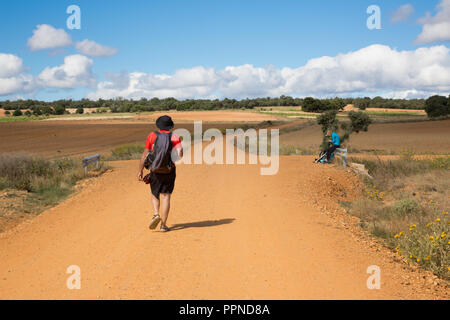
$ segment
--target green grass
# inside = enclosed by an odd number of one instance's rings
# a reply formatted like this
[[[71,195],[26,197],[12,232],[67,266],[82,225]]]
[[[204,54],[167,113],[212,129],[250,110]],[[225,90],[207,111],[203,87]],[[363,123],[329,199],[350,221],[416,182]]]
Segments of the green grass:
[[[0,122],[17,122],[34,121],[47,119],[50,117],[46,116],[16,116],[18,117],[12,116],[6,116],[4,117],[0,117]]]

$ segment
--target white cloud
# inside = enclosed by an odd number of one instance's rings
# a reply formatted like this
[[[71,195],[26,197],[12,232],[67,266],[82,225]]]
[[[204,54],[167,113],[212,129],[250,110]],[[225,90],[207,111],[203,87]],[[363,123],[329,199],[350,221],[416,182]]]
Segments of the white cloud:
[[[92,72],[93,60],[82,55],[77,54],[64,57],[64,64],[53,68],[47,67],[39,74],[38,79],[39,85],[43,87],[61,88],[90,87],[95,86],[95,77]]]
[[[392,23],[396,23],[408,20],[409,16],[414,13],[414,7],[410,4],[406,4],[401,6],[392,14],[391,21]]]
[[[4,78],[16,75],[24,71],[24,68],[22,63],[22,59],[12,54],[8,54],[0,53],[0,78]]]
[[[450,41],[450,0],[442,0],[437,7],[437,12],[435,16],[432,16],[428,11],[424,18],[419,19],[419,23],[423,25],[423,28],[421,33],[415,41],[416,43],[421,44],[441,42],[446,41]]]
[[[273,66],[259,68],[252,65],[230,66],[220,70],[212,68],[197,67],[179,70],[172,75],[162,74],[155,75],[139,72],[115,74],[108,74],[106,81],[98,83],[96,91],[87,95],[90,99],[122,97],[137,99],[144,97],[174,97],[179,99],[227,97],[240,98],[287,95],[302,96],[314,95],[319,97],[332,96],[348,96],[358,94],[375,94],[383,91],[388,95],[409,96],[440,92],[446,94],[450,93],[450,49],[444,46],[437,46],[429,48],[422,48],[412,51],[399,51],[383,45],[373,45],[362,49],[333,57],[322,57],[309,60],[305,65],[298,68],[287,68],[278,69]]]
[[[25,69],[23,66],[22,59],[14,55],[10,54],[0,53],[0,95],[7,95],[14,94],[20,92],[28,92],[34,89],[34,80],[32,76],[25,73]]]
[[[56,29],[50,25],[44,24],[38,26],[33,32],[33,36],[28,39],[28,45],[31,50],[34,51],[46,49],[52,49],[60,47],[71,46],[72,42],[70,35],[67,34],[65,30],[61,29]]]
[[[101,45],[93,41],[86,39],[84,40],[75,44],[75,48],[81,53],[89,56],[96,57],[108,57],[112,56],[116,54],[118,50],[115,48],[113,48],[106,46]]]

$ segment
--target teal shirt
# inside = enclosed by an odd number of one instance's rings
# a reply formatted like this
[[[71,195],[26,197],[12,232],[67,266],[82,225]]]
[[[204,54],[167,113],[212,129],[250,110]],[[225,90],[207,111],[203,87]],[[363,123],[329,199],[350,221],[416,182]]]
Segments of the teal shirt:
[[[336,132],[332,132],[332,136],[331,143],[338,146],[340,145],[340,140],[339,136]]]

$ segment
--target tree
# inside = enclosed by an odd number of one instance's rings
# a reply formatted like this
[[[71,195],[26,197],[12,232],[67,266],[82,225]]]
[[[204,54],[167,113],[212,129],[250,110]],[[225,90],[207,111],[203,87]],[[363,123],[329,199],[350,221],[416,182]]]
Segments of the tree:
[[[448,100],[446,97],[436,95],[427,99],[425,103],[425,110],[429,118],[435,118],[443,116],[448,116],[450,113],[450,96]]]
[[[318,117],[317,118],[317,122],[322,128],[323,137],[321,145],[321,149],[326,149],[328,146],[328,140],[326,136],[327,131],[330,130],[336,131],[338,128],[339,123],[336,117],[338,112],[335,110],[330,110],[323,113]]]
[[[65,112],[66,111],[64,106],[62,105],[57,105],[54,107],[54,111],[56,115],[63,115]]]
[[[322,126],[323,139],[322,143],[321,148],[324,149],[328,146],[328,141],[326,137],[327,130],[330,130],[336,131],[340,127],[343,132],[341,135],[340,140],[341,143],[349,139],[350,135],[355,132],[355,133],[359,133],[361,131],[368,131],[368,127],[372,122],[368,114],[361,112],[350,111],[349,114],[350,123],[346,122],[339,123],[336,117],[338,112],[334,110],[331,110],[324,113],[317,118],[317,123]]]
[[[337,130],[339,122],[336,118],[337,114],[337,110],[331,110],[325,112],[318,117],[317,118],[317,122],[320,126],[321,124],[323,134],[325,135],[328,130]]]
[[[329,102],[329,106],[331,110],[342,110],[345,108],[346,104],[346,103],[343,99],[336,97],[337,98],[330,99]]]
[[[368,131],[368,128],[372,121],[367,113],[351,111],[349,112],[350,124],[350,132],[354,132],[358,133],[361,131]]]
[[[47,115],[55,114],[54,113],[54,111],[52,107],[48,106],[44,106],[42,109],[44,114]]]
[[[324,109],[324,104],[321,100],[312,98],[313,97],[308,97],[304,99],[302,107],[302,110],[306,112],[323,112],[325,108]]]
[[[366,97],[362,99],[357,99],[353,105],[361,110],[365,110],[369,107],[371,103],[371,99],[368,97]]]
[[[42,115],[42,111],[41,111],[40,107],[37,106],[33,108],[33,115],[39,116]]]

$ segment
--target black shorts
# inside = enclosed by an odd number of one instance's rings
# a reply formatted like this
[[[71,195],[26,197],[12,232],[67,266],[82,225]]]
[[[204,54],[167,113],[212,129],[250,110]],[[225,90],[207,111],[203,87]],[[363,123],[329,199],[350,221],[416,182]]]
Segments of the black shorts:
[[[151,191],[154,196],[159,199],[160,192],[161,193],[168,194],[172,194],[174,187],[176,176],[176,169],[174,168],[171,173],[167,174],[157,173],[151,172],[150,175],[150,185]]]

